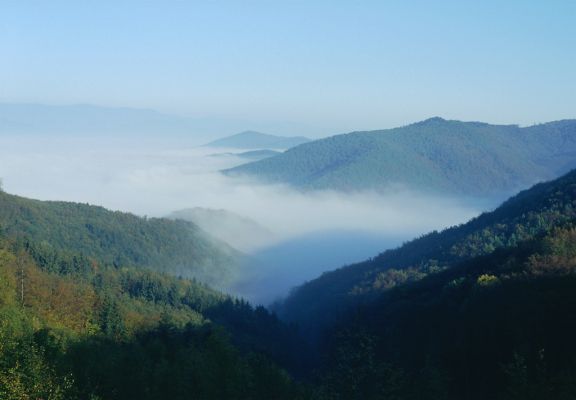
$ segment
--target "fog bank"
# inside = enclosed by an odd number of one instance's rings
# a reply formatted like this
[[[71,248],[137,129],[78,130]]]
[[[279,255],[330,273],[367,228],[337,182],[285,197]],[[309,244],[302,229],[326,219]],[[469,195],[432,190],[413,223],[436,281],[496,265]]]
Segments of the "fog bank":
[[[255,235],[253,244],[248,242],[242,250],[260,255],[267,265],[275,262],[266,249],[282,248],[281,244],[307,237],[330,237],[330,232],[339,232],[331,245],[339,247],[334,253],[342,257],[319,261],[317,268],[311,268],[314,258],[308,256],[313,249],[308,249],[304,261],[290,263],[278,262],[277,267],[292,278],[281,278],[286,281],[298,283],[326,269],[332,269],[344,262],[360,261],[346,258],[346,254],[364,258],[373,250],[383,251],[391,245],[434,229],[464,222],[481,211],[486,205],[453,198],[425,197],[409,191],[395,189],[386,194],[371,192],[345,194],[328,191],[305,193],[283,186],[260,185],[223,176],[218,171],[247,161],[232,155],[213,158],[214,153],[239,152],[233,149],[198,148],[179,140],[149,140],[140,142],[124,139],[93,138],[89,139],[3,136],[0,139],[0,176],[3,180],[5,190],[14,194],[45,200],[64,200],[100,205],[110,209],[157,217],[165,216],[175,211],[195,207],[227,210],[254,221],[270,231],[270,236]],[[376,243],[367,251],[355,251],[361,248],[362,234],[372,243],[373,238],[382,237],[381,248]],[[361,233],[358,240],[352,238],[347,244],[342,232]],[[304,254],[295,254],[295,249],[292,254],[286,253],[281,257],[296,260]],[[327,255],[330,244],[316,245]],[[305,271],[299,270],[295,264],[306,265]]]

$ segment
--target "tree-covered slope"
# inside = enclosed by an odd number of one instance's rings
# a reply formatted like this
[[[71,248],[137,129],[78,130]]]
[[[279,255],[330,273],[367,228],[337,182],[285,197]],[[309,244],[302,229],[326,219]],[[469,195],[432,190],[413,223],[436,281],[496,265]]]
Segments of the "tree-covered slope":
[[[307,142],[310,140],[302,136],[294,137],[288,137],[272,135],[264,133],[252,131],[246,131],[240,133],[216,140],[205,145],[208,147],[219,147],[245,149],[287,149]]]
[[[94,259],[100,263],[121,266],[135,266],[149,268],[186,277],[194,277],[217,287],[224,287],[234,276],[240,253],[225,244],[214,239],[190,222],[153,218],[143,218],[127,213],[109,211],[101,207],[75,203],[32,200],[8,194],[0,191],[0,228],[7,236],[22,236],[55,251],[73,251]]]
[[[61,251],[46,248],[43,244],[0,234],[0,398],[10,400],[45,399],[49,400],[94,399],[225,399],[299,399],[304,392],[277,363],[289,368],[301,370],[294,356],[303,346],[292,330],[262,308],[254,309],[247,303],[229,298],[194,281],[174,277],[145,269],[102,265],[71,250]]]
[[[573,339],[576,333],[576,226],[573,219],[562,228],[555,228],[517,245],[504,247],[484,256],[473,257],[445,271],[429,275],[416,282],[402,284],[385,291],[368,303],[359,307],[339,324],[327,338],[326,343],[321,389],[326,398],[362,399],[371,398],[479,400],[483,399],[524,400],[572,399],[576,397],[576,347]]]
[[[516,246],[544,235],[555,229],[573,226],[576,219],[576,171],[572,171],[559,179],[537,185],[511,198],[494,211],[482,215],[465,224],[447,229],[439,233],[433,232],[403,245],[396,249],[387,251],[367,261],[326,273],[296,289],[279,307],[280,314],[288,320],[300,322],[306,329],[316,332],[333,323],[357,304],[369,302],[381,293],[400,284],[419,280],[429,275],[450,269],[467,260],[492,253],[498,249]]]
[[[392,185],[399,185],[423,191],[475,195],[502,195],[543,180],[552,179],[576,166],[576,120],[569,120],[554,122],[523,128],[513,125],[493,125],[476,122],[447,121],[440,118],[434,118],[403,127],[388,130],[350,133],[317,140],[289,150],[277,156],[223,171],[231,176],[248,175],[266,182],[285,183],[303,188],[343,190],[384,189]]]

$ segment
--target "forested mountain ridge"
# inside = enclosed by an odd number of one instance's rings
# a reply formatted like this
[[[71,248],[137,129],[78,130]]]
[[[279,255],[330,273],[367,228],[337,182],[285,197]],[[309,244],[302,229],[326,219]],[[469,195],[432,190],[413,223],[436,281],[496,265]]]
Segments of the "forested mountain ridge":
[[[438,117],[398,128],[376,131],[356,132],[328,137],[298,146],[280,155],[222,171],[231,176],[247,175],[270,183],[284,183],[305,189],[354,190],[383,190],[395,185],[427,192],[490,196],[511,194],[520,189],[540,181],[552,179],[576,166],[576,120],[557,121],[524,128],[513,125],[493,125],[477,122],[448,121]]]
[[[234,276],[236,268],[242,255],[226,244],[211,237],[191,222],[154,218],[143,218],[127,213],[110,211],[101,207],[75,203],[32,200],[0,192],[0,228],[7,236],[21,236],[54,251],[73,251],[96,260],[100,263],[121,266],[133,266],[150,268],[175,275],[193,277],[217,287],[224,287]]]
[[[296,321],[309,330],[317,331],[333,324],[336,320],[358,304],[368,302],[385,291],[399,285],[419,280],[429,275],[450,269],[467,260],[492,253],[497,249],[514,247],[544,235],[556,229],[573,226],[576,216],[576,170],[554,181],[539,184],[514,196],[492,212],[485,213],[465,224],[447,229],[441,232],[433,232],[405,244],[397,249],[389,250],[369,260],[327,273],[295,289],[277,310],[287,320]]]

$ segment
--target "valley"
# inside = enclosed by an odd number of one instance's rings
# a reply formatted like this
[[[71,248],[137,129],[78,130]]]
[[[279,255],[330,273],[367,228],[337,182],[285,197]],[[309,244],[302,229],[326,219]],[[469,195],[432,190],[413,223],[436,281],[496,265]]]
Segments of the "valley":
[[[437,1],[433,2],[367,1],[83,1],[0,1],[0,311],[0,400],[576,400],[576,51],[576,2]]]
[[[571,288],[574,214],[574,171],[550,183],[539,184],[500,204],[499,197],[427,194],[399,187],[385,191],[299,190],[287,186],[252,182],[220,174],[222,166],[246,162],[237,157],[213,157],[213,148],[175,148],[167,141],[159,147],[145,144],[126,153],[121,140],[110,151],[102,141],[71,141],[63,139],[57,148],[28,146],[30,154],[43,154],[37,169],[28,156],[5,153],[1,158],[3,171],[13,171],[2,190],[27,183],[42,178],[46,186],[56,171],[67,171],[67,182],[77,182],[88,189],[68,192],[69,199],[81,193],[85,200],[123,201],[120,212],[85,203],[30,199],[0,191],[0,238],[4,296],[0,308],[4,334],[14,340],[0,355],[8,370],[0,374],[6,393],[24,392],[25,385],[35,384],[35,394],[60,393],[57,398],[78,398],[97,395],[106,398],[149,398],[192,391],[208,398],[247,396],[242,398],[324,399],[342,393],[378,398],[392,392],[402,396],[437,396],[449,392],[459,399],[470,387],[479,400],[512,390],[536,390],[507,378],[507,373],[547,374],[536,379],[569,375],[570,353],[561,353],[567,336],[558,336],[556,328],[546,336],[518,336],[527,323],[539,330],[547,323],[546,314],[568,317],[571,303],[558,305]],[[505,338],[480,340],[457,320],[470,318],[500,327],[504,318],[514,322]],[[490,380],[501,383],[482,389],[481,371],[443,346],[449,337],[478,364],[493,370]],[[161,368],[167,364],[199,382],[213,382],[199,387],[188,387],[184,378],[175,379]],[[516,292],[535,316],[528,320],[502,289]],[[208,364],[206,371],[224,382],[225,386],[212,386],[214,380],[193,372],[195,363]],[[473,352],[474,347],[499,346],[504,341],[515,343],[496,352]],[[545,373],[534,352],[541,347],[549,350]],[[550,383],[557,393],[572,393],[566,380]],[[91,157],[104,158],[107,163],[77,169]],[[52,195],[41,185],[27,188],[47,199]],[[553,311],[527,299],[534,295],[552,305]],[[140,359],[141,366],[125,375],[132,358]],[[246,390],[244,372],[259,381]],[[122,380],[100,368],[101,364],[127,378]],[[10,137],[7,142],[24,144],[31,139]],[[96,364],[78,362],[77,357],[92,357]],[[567,167],[563,158],[557,158],[557,171]],[[471,304],[450,317],[459,303]],[[511,314],[504,315],[497,305],[504,303]],[[568,333],[575,329],[569,321],[562,326]],[[73,157],[61,157],[64,144]],[[418,341],[432,341],[433,347],[421,346]],[[128,195],[120,196],[112,188],[120,188]],[[391,346],[399,346],[401,353],[395,356]],[[107,358],[110,351],[121,358]],[[26,351],[36,356],[25,360]],[[48,159],[51,169],[42,169]]]

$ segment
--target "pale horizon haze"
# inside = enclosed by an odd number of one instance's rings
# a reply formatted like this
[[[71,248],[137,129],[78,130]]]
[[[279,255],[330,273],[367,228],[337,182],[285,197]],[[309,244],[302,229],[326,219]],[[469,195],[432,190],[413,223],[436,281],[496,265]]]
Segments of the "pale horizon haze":
[[[185,117],[245,121],[241,125],[247,130],[261,123],[272,133],[317,137],[354,130],[389,128],[438,115],[444,118],[527,125],[574,117],[576,54],[576,3],[569,1],[481,1],[402,2],[398,1],[241,1],[110,1],[88,2],[66,1],[4,1],[0,5],[0,103],[81,104],[152,109]]]

